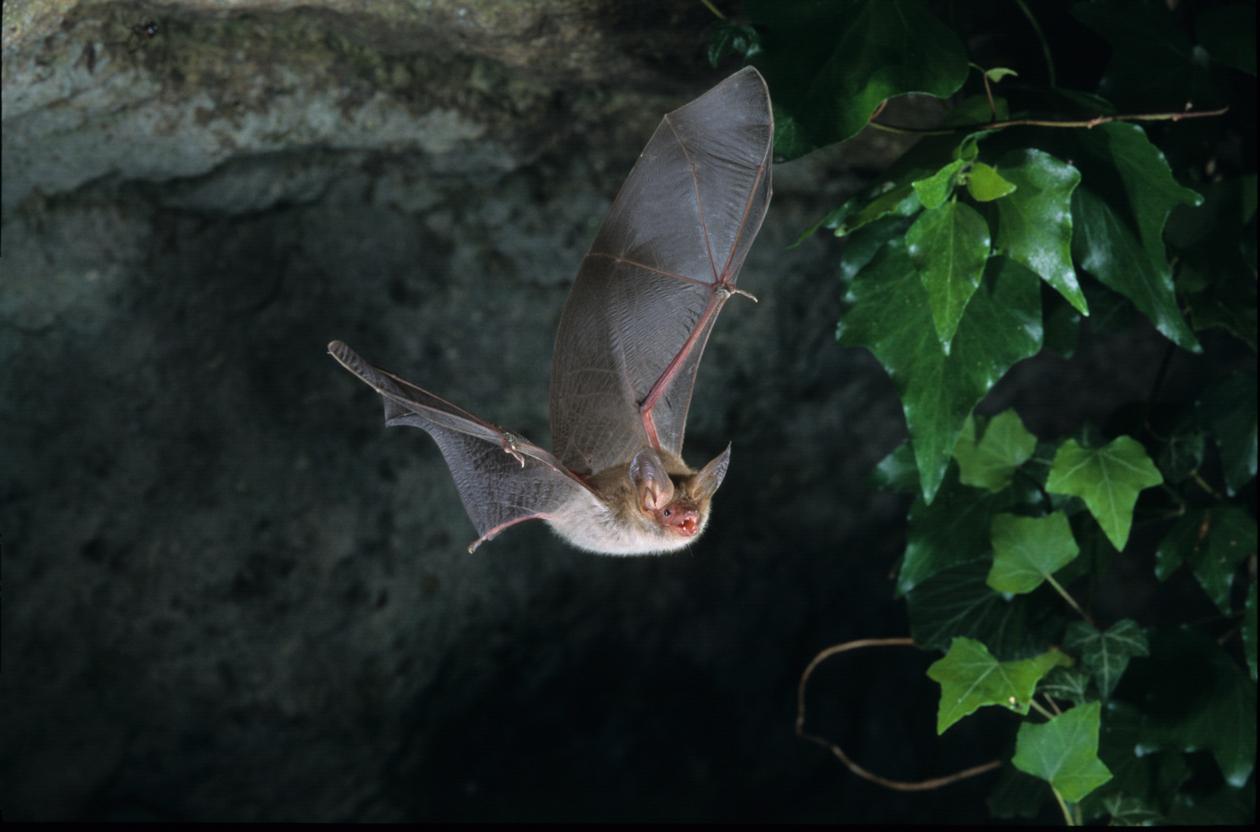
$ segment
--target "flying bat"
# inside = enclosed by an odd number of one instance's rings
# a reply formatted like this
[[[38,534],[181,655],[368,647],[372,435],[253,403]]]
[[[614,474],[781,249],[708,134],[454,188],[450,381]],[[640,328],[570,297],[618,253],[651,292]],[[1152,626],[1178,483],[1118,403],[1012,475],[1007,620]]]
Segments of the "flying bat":
[[[737,276],[764,218],[771,196],[772,114],[767,86],[757,70],[748,66],[663,118],[622,187],[581,266],[563,310],[556,338],[550,392],[551,452],[389,372],[373,367],[339,340],[328,344],[329,354],[383,397],[386,426],[405,425],[424,429],[436,441],[479,537],[469,545],[469,552],[509,527],[531,519],[543,520],[565,541],[588,552],[617,555],[664,553],[682,549],[697,540],[708,524],[712,498],[726,474],[731,447],[696,471],[681,456],[685,425],[701,355],[721,309],[732,295],[752,296],[736,287]]]

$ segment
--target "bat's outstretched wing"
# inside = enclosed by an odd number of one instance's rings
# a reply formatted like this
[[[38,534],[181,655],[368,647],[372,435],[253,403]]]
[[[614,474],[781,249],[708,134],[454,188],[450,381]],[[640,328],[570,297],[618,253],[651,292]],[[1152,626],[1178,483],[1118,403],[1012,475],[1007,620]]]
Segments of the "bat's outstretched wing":
[[[564,465],[579,472],[596,472],[627,459],[646,445],[680,454],[687,415],[698,364],[716,317],[735,287],[736,276],[766,213],[771,194],[770,171],[773,122],[766,82],[750,66],[734,74],[697,99],[665,116],[621,189],[589,253],[585,257],[562,314],[557,335],[550,398],[550,416],[555,454]]]
[[[421,428],[432,436],[445,458],[468,515],[480,537],[469,546],[469,551],[508,527],[528,519],[545,519],[580,493],[590,489],[546,451],[386,371],[371,366],[341,341],[329,343],[328,352],[343,366],[382,396],[387,426],[404,425]]]

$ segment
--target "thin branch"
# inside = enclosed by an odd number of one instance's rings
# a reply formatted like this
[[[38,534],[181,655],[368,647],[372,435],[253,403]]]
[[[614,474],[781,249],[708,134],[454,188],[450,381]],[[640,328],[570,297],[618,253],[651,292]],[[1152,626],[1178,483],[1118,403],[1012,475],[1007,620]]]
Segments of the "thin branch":
[[[816,655],[807,666],[801,676],[798,685],[796,735],[831,751],[853,774],[874,783],[896,791],[913,792],[932,790],[997,769],[1002,761],[995,760],[942,777],[921,781],[900,781],[888,779],[870,772],[851,759],[839,746],[824,738],[807,733],[804,728],[806,715],[805,694],[807,683],[816,668],[828,658],[847,651],[869,647],[897,646],[910,647],[916,646],[912,638],[886,638],[856,640],[828,647]]]
[[[1190,474],[1193,481],[1201,488],[1214,498],[1221,501],[1226,500],[1225,496],[1221,494],[1203,479],[1197,470]]]
[[[1047,41],[1041,27],[1024,0],[1015,0],[1017,5],[1029,21],[1040,42],[1047,67],[1049,86],[1057,87],[1055,67]]]
[[[720,20],[727,20],[726,16],[716,8],[710,0],[699,0],[702,4]]]
[[[950,135],[981,130],[996,130],[1022,126],[1074,129],[1090,129],[1110,122],[1145,122],[1168,121],[1176,122],[1185,119],[1216,117],[1228,113],[1228,106],[1216,110],[1204,111],[1187,110],[1181,112],[1099,115],[1083,120],[1070,120],[1025,118],[973,124],[941,129],[919,128],[887,124],[868,120],[869,126],[887,132],[925,136],[936,135]]]
[[[1055,716],[1060,716],[1062,712],[1057,705],[1052,697],[1047,694],[1043,693],[1043,695],[1050,709],[1054,712]]]
[[[1049,721],[1053,719],[1056,716],[1043,707],[1034,699],[1030,699],[1030,706]]]

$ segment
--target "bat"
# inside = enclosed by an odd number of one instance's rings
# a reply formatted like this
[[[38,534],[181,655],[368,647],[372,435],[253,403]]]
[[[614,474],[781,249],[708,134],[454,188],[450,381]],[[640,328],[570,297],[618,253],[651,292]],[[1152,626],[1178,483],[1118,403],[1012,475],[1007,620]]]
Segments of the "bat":
[[[753,296],[736,287],[736,277],[761,226],[771,197],[772,112],[765,80],[748,66],[662,119],[619,192],[578,273],[562,312],[556,338],[550,392],[551,452],[389,372],[371,366],[340,340],[327,345],[332,358],[382,396],[386,426],[404,425],[423,429],[435,440],[449,468],[468,515],[480,536],[469,545],[469,552],[509,527],[534,518],[545,522],[566,542],[591,553],[620,555],[678,551],[696,541],[708,524],[713,496],[727,474],[731,446],[696,471],[681,456],[686,420],[700,359],[718,315],[731,295]]]

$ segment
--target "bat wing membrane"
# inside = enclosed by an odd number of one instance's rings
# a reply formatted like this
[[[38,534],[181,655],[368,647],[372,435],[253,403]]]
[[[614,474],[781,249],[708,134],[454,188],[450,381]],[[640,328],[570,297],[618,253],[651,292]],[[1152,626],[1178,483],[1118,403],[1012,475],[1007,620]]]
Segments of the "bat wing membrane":
[[[404,425],[424,429],[435,440],[450,470],[467,513],[480,537],[470,545],[469,551],[513,524],[532,519],[544,519],[581,493],[591,489],[547,451],[484,420],[443,399],[388,372],[372,366],[341,341],[332,341],[327,350],[340,364],[382,396],[387,426]]]
[[[554,450],[561,463],[578,472],[596,472],[627,459],[647,444],[680,455],[695,375],[709,334],[764,217],[770,197],[770,155],[773,127],[768,91],[758,71],[750,67],[736,73],[699,98],[664,117],[623,186],[579,272],[563,312],[557,334],[550,401]]]

